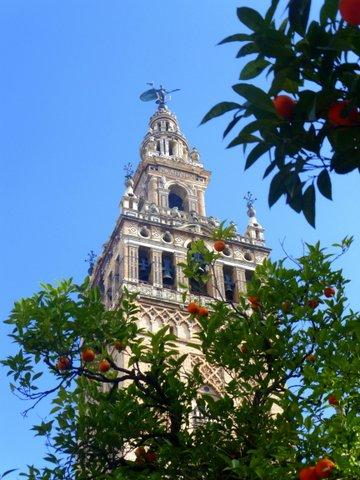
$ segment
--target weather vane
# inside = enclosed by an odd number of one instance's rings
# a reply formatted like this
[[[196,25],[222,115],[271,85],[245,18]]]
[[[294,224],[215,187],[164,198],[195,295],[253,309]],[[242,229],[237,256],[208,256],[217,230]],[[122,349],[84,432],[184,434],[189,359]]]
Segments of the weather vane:
[[[258,199],[256,197],[255,199],[250,191],[249,190],[245,196],[244,194],[244,199],[246,200],[247,204],[248,212],[248,216],[253,217],[251,216],[255,216],[254,202]]]
[[[96,257],[97,257],[94,251],[92,249],[88,254],[86,259],[85,260],[86,263],[90,263],[89,264],[88,274],[90,275],[92,274],[95,263]]]
[[[161,84],[159,88],[154,88],[154,82],[148,82],[146,83],[152,87],[152,88],[144,92],[140,95],[140,99],[143,101],[151,101],[155,100],[156,104],[158,104],[160,108],[164,108],[166,106],[166,102],[172,98],[168,94],[181,90],[180,89],[168,90],[165,89]]]
[[[131,179],[134,173],[134,169],[132,164],[133,163],[129,162],[124,166],[125,177],[127,181],[128,180]]]

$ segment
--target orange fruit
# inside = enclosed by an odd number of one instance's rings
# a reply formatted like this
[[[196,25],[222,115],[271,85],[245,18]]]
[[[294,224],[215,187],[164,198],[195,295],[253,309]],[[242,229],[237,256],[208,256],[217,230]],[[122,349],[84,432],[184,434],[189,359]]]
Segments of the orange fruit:
[[[339,401],[336,396],[335,394],[332,394],[328,396],[328,403],[333,406],[339,406]]]
[[[116,340],[114,343],[114,345],[115,349],[119,351],[119,352],[123,351],[126,347],[126,344],[125,343],[120,341],[121,340]]]
[[[313,309],[315,309],[319,304],[319,300],[317,298],[313,298],[308,301],[308,306]]]
[[[316,356],[314,354],[310,354],[306,356],[306,360],[313,363],[314,362],[316,361]]]
[[[137,447],[134,452],[136,457],[138,458],[140,457],[144,457],[146,452],[144,447]]]
[[[150,451],[146,452],[145,457],[146,462],[150,463],[154,463],[157,459],[157,455],[156,452],[149,450]]]
[[[331,474],[336,465],[329,459],[325,458],[318,461],[315,467],[318,478],[328,478]]]
[[[331,124],[335,126],[354,126],[359,120],[359,115],[356,109],[352,109],[347,113],[345,115],[345,111],[349,103],[350,102],[344,101],[337,101],[331,105],[328,111],[328,119]]]
[[[59,358],[56,364],[56,368],[59,370],[68,370],[71,366],[71,362],[70,358],[62,356],[62,357]]]
[[[209,311],[208,308],[204,307],[199,307],[198,311],[198,315],[200,316],[207,317],[209,315]]]
[[[225,249],[226,245],[226,243],[222,240],[216,240],[214,243],[214,248],[217,252],[221,252]]]
[[[248,300],[250,304],[253,309],[257,309],[261,306],[259,298],[256,296],[248,296]]]
[[[360,0],[340,0],[339,5],[339,10],[342,17],[345,21],[351,25],[360,25]]]
[[[296,103],[292,98],[287,95],[279,95],[273,99],[273,104],[274,102],[275,109],[278,115],[288,120],[290,120],[293,118],[295,109]]]
[[[289,313],[291,309],[291,303],[289,301],[285,301],[281,303],[281,308],[283,312],[284,313]]]
[[[199,305],[194,302],[190,302],[187,307],[187,311],[191,314],[198,314],[200,309]]]
[[[310,466],[302,468],[299,472],[299,479],[302,480],[318,480],[318,476],[316,472],[315,466]]]
[[[246,342],[245,342],[241,344],[239,348],[240,348],[240,352],[244,354],[248,352],[248,346]]]
[[[102,359],[99,363],[99,371],[103,373],[106,373],[112,367],[107,359]]]
[[[82,350],[81,356],[83,361],[87,363],[94,361],[95,357],[95,352],[90,348],[86,348]]]
[[[335,289],[332,287],[327,287],[324,289],[324,293],[325,297],[330,298],[334,296],[335,294]]]

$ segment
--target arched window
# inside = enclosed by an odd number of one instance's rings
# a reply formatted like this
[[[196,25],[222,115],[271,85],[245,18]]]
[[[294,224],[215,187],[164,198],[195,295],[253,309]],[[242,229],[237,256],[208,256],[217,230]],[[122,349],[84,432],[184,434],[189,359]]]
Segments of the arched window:
[[[225,289],[225,297],[227,301],[234,301],[235,299],[235,290],[234,273],[233,268],[229,266],[225,265],[223,268],[224,285]]]
[[[247,283],[251,282],[252,279],[254,274],[254,271],[250,270],[245,270],[245,279]]]
[[[160,141],[157,141],[156,144],[156,149],[157,153],[160,153],[161,151],[160,145]]]
[[[173,288],[175,285],[175,275],[174,256],[172,253],[168,252],[163,252],[162,255],[162,278],[163,286],[169,288]]]
[[[204,260],[203,254],[196,252],[191,252],[192,243],[191,242],[188,246],[189,253],[191,261],[196,265],[197,277],[198,277],[208,272],[208,267]],[[200,278],[189,278],[190,293],[207,296],[208,292],[207,283],[201,282]]]
[[[150,261],[150,249],[145,247],[141,247],[139,248],[138,257],[139,279],[140,282],[149,283],[150,281],[151,262]]]
[[[169,208],[177,207],[179,210],[184,211],[188,211],[188,203],[187,194],[186,190],[182,187],[178,185],[171,185],[169,189],[169,196],[168,200]]]

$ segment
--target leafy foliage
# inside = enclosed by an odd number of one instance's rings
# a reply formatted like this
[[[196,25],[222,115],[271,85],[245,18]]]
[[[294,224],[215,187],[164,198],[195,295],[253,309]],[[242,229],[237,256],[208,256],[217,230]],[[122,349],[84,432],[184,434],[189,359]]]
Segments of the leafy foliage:
[[[38,294],[18,302],[6,323],[14,328],[11,335],[19,347],[19,352],[2,360],[14,382],[12,389],[35,404],[46,396],[52,397],[52,409],[47,419],[34,426],[34,432],[46,439],[49,450],[46,459],[49,465],[41,470],[32,465],[22,476],[31,480],[94,479],[159,479],[168,478],[191,479],[295,479],[300,468],[326,456],[337,462],[335,479],[354,480],[360,476],[360,419],[359,414],[360,316],[347,307],[344,279],[340,270],[334,270],[331,265],[339,256],[316,245],[307,245],[307,252],[299,258],[265,263],[257,267],[254,278],[235,304],[215,299],[209,306],[209,316],[192,316],[200,328],[198,336],[189,347],[194,352],[203,353],[211,369],[222,369],[226,381],[220,394],[214,396],[203,391],[204,380],[198,368],[189,371],[186,355],[180,354],[175,336],[165,327],[154,333],[146,332],[138,327],[139,312],[135,295],[124,292],[118,308],[107,311],[103,305],[98,291],[90,288],[87,282],[79,286],[68,280],[56,286],[44,285]],[[206,251],[200,240],[192,248],[204,256],[211,270],[219,255]],[[84,361],[81,356],[85,348],[91,348],[97,356],[94,361]],[[104,357],[110,362],[112,368],[106,373],[99,372],[99,363]],[[350,245],[352,239],[346,239],[335,247],[342,254]],[[338,406],[333,407],[328,404],[329,394],[338,398]],[[59,364],[59,358],[65,357],[72,362]],[[194,413],[198,420],[194,427]]]
[[[273,173],[269,191],[269,206],[284,196],[287,204],[298,213],[302,212],[310,224],[315,226],[315,188],[327,199],[331,199],[331,179],[329,173],[345,174],[360,168],[360,78],[359,74],[360,36],[360,27],[345,24],[338,12],[338,0],[325,0],[319,12],[319,20],[308,20],[312,0],[290,0],[288,4],[288,17],[278,26],[274,17],[279,5],[279,0],[273,0],[264,18],[252,8],[242,6],[236,10],[240,22],[251,32],[234,34],[224,39],[220,44],[239,42],[243,44],[236,58],[254,54],[254,59],[247,62],[240,73],[240,80],[252,80],[252,84],[238,83],[231,88],[242,98],[243,102],[221,102],[206,114],[202,123],[232,110],[236,110],[224,133],[225,138],[240,121],[244,122],[240,131],[228,145],[228,149],[242,144],[244,149],[250,144],[256,144],[247,156],[245,168],[249,168],[267,152],[270,160],[263,177]],[[283,91],[295,97],[294,116],[290,119],[285,118],[275,109],[272,98],[278,96]],[[254,85],[252,79],[264,74],[269,82],[269,87],[266,92]],[[345,102],[345,109],[338,115],[331,114],[332,109],[340,102]]]

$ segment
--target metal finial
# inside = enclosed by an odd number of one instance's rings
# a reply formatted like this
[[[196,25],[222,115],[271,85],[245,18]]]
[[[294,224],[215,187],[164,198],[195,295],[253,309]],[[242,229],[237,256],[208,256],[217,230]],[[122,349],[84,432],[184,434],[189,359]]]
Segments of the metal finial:
[[[178,91],[181,89],[166,90],[161,84],[159,88],[154,88],[154,82],[148,82],[148,83],[152,88],[144,92],[140,95],[140,99],[143,101],[151,101],[155,100],[156,104],[158,104],[160,108],[164,108],[166,106],[166,102],[170,100],[171,98],[169,94],[176,91]]]
[[[96,257],[97,257],[94,251],[92,249],[88,254],[85,260],[86,263],[90,263],[89,264],[88,274],[91,275],[93,271],[94,266]]]
[[[249,190],[245,196],[244,194],[244,199],[246,200],[247,204],[247,209],[248,209],[247,213],[249,217],[255,217],[256,213],[255,209],[254,208],[254,202],[258,199],[254,197],[253,197],[252,193]]]

